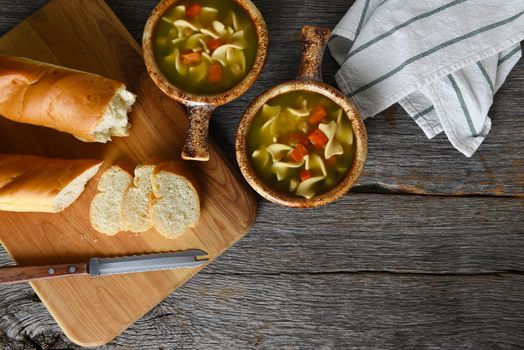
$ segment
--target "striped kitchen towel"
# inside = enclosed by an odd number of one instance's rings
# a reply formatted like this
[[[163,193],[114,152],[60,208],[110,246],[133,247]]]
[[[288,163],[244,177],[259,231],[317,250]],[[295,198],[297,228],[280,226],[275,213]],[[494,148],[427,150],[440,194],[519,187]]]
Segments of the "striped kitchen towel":
[[[341,66],[336,75],[336,80],[340,88],[355,104],[364,118],[374,116],[398,101],[430,139],[444,130],[453,147],[469,157],[476,151],[490,130],[491,122],[488,113],[493,101],[493,96],[501,86],[521,55],[520,41],[524,39],[524,0],[357,0],[333,31],[329,46],[331,53]]]

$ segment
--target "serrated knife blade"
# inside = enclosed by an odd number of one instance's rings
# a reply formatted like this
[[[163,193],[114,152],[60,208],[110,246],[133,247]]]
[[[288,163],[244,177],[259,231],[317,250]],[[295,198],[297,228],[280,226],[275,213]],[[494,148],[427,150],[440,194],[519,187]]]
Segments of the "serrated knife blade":
[[[189,250],[184,252],[155,254],[109,258],[93,258],[89,259],[88,272],[91,276],[96,276],[112,274],[118,274],[154,271],[197,267],[205,264],[208,259],[197,260],[197,257],[202,257],[208,254],[199,250]]]
[[[10,266],[0,267],[0,284],[10,284],[60,278],[70,276],[89,275],[95,277],[104,275],[154,271],[177,269],[192,268],[198,267],[206,264],[209,260],[206,252],[200,250],[195,249],[185,251],[170,253],[151,254],[109,258],[91,258],[88,262],[37,266]]]

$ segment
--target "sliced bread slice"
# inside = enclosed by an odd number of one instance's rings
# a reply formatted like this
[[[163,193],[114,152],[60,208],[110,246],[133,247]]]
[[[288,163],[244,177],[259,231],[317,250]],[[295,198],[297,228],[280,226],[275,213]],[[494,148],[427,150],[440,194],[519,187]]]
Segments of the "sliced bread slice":
[[[98,186],[99,193],[92,200],[90,208],[90,220],[93,227],[100,232],[111,236],[126,229],[122,214],[122,203],[125,194],[133,180],[132,176],[129,171],[118,165],[112,165],[102,175],[99,181]]]
[[[196,226],[200,216],[200,201],[197,187],[197,183],[191,172],[181,162],[165,162],[156,166],[151,179],[154,197],[153,204],[153,219],[155,226],[160,234],[167,238],[174,238],[185,232],[188,228]]]
[[[152,212],[152,191],[151,179],[155,166],[151,164],[138,166],[135,170],[134,187],[129,188],[125,195],[123,203],[123,217],[128,230],[135,232],[143,232],[148,230],[153,227]]]

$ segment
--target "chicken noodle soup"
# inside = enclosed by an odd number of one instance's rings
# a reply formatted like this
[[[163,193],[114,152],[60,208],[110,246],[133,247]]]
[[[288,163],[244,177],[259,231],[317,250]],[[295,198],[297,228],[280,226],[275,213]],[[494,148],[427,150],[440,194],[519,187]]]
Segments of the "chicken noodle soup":
[[[329,99],[318,93],[300,90],[284,93],[269,100],[258,112],[254,119],[248,136],[249,152],[255,170],[267,184],[279,192],[304,197],[308,199],[328,191],[337,185],[345,176],[351,166],[354,156],[353,133],[349,119],[340,107]]]
[[[254,64],[258,43],[258,39],[255,27],[248,13],[239,5],[231,0],[214,1],[210,0],[179,1],[165,13],[157,26],[153,39],[153,44],[155,59],[161,71],[172,84],[185,91],[197,95],[215,95],[227,91],[242,81]]]

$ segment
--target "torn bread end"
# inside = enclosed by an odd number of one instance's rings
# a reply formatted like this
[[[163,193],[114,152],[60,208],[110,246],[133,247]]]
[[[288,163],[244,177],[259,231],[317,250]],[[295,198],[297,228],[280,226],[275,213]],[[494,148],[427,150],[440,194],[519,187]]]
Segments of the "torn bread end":
[[[104,114],[96,126],[93,135],[96,142],[107,143],[105,142],[110,141],[113,136],[119,137],[128,135],[128,131],[131,125],[129,123],[127,114],[131,111],[132,107],[136,100],[136,95],[126,90],[125,85],[124,87],[119,88],[105,110]]]

